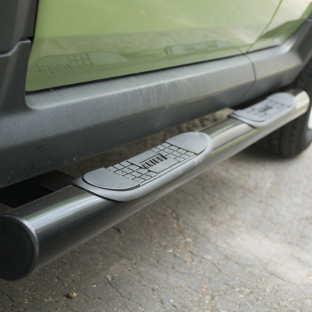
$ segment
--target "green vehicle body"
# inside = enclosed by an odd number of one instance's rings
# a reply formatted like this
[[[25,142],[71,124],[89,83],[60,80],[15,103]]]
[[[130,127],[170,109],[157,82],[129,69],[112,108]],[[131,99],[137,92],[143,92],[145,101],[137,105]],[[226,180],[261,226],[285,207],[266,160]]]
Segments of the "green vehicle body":
[[[264,0],[260,1],[250,0],[160,0],[156,1],[146,0],[87,0],[39,0],[35,34],[27,74],[26,91],[32,91],[126,75],[200,62],[242,54],[257,50],[279,45],[298,29],[312,11],[312,6],[308,0]]]

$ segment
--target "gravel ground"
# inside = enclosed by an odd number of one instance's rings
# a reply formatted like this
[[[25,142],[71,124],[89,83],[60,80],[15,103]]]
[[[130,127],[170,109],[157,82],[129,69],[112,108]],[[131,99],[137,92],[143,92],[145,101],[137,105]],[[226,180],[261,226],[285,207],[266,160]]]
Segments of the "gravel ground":
[[[0,281],[0,311],[109,311],[149,311],[312,311],[312,230],[311,188],[312,184],[312,147],[294,159],[281,159],[255,147],[251,147],[228,160],[211,168],[203,174],[126,220],[23,280],[15,282]],[[221,113],[182,126],[69,167],[63,171],[77,175],[103,165],[109,165],[145,150],[182,131],[196,129],[221,117]]]

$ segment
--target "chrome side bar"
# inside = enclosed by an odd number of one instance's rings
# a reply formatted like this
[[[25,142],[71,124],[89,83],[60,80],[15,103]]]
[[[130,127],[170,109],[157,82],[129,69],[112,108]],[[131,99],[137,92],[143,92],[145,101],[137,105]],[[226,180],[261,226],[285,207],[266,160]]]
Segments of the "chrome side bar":
[[[295,96],[296,105],[292,112],[276,120],[264,128],[255,128],[241,121],[230,117],[218,123],[201,130],[212,138],[213,149],[210,155],[199,165],[163,186],[144,196],[128,202],[119,202],[105,199],[92,194],[75,186],[70,186],[0,216],[0,278],[8,280],[16,280],[22,278],[79,245],[83,243],[155,201],[206,170],[212,165],[230,157],[244,149],[307,111],[310,103],[310,99],[306,92],[297,90],[288,91]]]

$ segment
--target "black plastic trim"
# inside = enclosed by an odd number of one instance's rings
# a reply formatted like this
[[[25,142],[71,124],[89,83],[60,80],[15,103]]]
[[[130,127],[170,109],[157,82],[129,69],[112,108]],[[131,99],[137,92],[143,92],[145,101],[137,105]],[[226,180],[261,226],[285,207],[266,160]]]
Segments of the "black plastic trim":
[[[0,54],[0,115],[0,123],[1,123],[8,118],[8,114],[13,114],[20,116],[21,112],[24,113],[28,110],[25,104],[25,86],[27,70],[28,60],[30,53],[31,43],[28,39],[17,43],[15,47],[9,52],[4,54]],[[1,135],[5,135],[6,132],[15,130],[16,125],[11,124]],[[1,144],[0,152],[3,146]]]
[[[108,150],[224,108],[233,106],[261,95],[275,91],[292,83],[311,57],[312,49],[312,21],[307,21],[294,35],[281,46],[234,57],[130,76],[28,94],[25,101],[25,80],[31,41],[21,41],[8,53],[0,56],[0,70],[5,69],[6,73],[0,80],[1,91],[0,96],[0,152],[2,163],[0,170],[0,187],[18,182],[95,155]]]
[[[297,32],[282,45],[275,47],[246,54],[254,66],[256,76],[256,80],[242,101],[247,101],[256,97],[273,92],[292,83],[303,69],[312,56],[312,21],[307,20],[304,25],[297,30]]]
[[[4,53],[10,51],[16,45],[18,41],[24,38],[28,38],[33,37],[36,13],[37,0],[1,0],[0,3],[0,53]]]
[[[4,114],[0,114],[0,149],[1,159],[5,166],[0,166],[0,186],[11,184],[55,169],[141,138],[232,105],[238,104],[243,96],[254,81],[254,74],[252,66],[248,59],[242,55],[232,58],[149,73],[64,88],[56,90],[40,92],[27,95],[26,100],[27,104],[17,101],[5,101],[0,108]],[[14,93],[14,84],[9,94]]]

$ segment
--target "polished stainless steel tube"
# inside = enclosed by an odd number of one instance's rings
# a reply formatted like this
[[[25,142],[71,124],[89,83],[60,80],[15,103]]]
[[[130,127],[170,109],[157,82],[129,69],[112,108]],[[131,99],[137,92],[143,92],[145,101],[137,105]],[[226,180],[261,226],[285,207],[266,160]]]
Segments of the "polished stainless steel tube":
[[[143,197],[127,202],[117,202],[101,198],[74,186],[70,186],[16,209],[9,213],[0,216],[0,279],[15,280],[24,277],[42,266],[114,225],[195,177],[212,165],[232,156],[307,111],[310,101],[306,92],[292,89],[291,93],[295,95],[296,107],[291,113],[278,119],[272,124],[264,128],[255,128],[243,122],[230,117],[201,131],[209,134],[213,142],[213,151],[201,164],[172,181]]]

